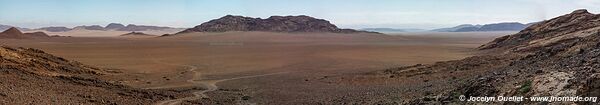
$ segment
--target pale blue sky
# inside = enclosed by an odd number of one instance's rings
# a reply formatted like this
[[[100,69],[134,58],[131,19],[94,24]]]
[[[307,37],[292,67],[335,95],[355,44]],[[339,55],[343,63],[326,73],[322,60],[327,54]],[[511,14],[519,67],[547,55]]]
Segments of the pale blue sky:
[[[504,22],[531,22],[538,21],[569,13],[574,10],[584,8],[594,13],[600,12],[600,0],[0,0],[0,24],[4,24],[32,28],[51,26],[64,26],[71,27],[81,25],[105,25],[112,22],[130,24],[152,25],[178,27],[193,27],[209,20],[221,17],[227,14],[266,18],[272,15],[307,15],[328,20],[337,25],[344,28],[359,28],[380,27],[403,28],[422,28],[427,29],[445,27],[468,23],[477,24]]]

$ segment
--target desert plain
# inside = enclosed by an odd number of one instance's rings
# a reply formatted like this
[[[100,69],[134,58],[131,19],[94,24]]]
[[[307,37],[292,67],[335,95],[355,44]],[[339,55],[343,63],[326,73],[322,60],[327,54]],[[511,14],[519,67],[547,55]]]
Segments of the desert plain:
[[[367,33],[347,34],[325,33],[287,33],[265,32],[238,32],[200,33],[188,33],[175,36],[134,38],[130,37],[97,37],[107,33],[96,33],[90,37],[59,37],[47,39],[32,39],[28,40],[8,39],[1,39],[1,44],[16,47],[23,47],[40,49],[48,53],[94,66],[111,69],[118,72],[108,75],[103,75],[102,78],[137,88],[172,90],[191,94],[187,96],[175,97],[171,100],[160,100],[156,104],[192,104],[196,103],[211,104],[316,104],[320,103],[345,104],[371,104],[396,102],[401,103],[407,99],[427,95],[428,92],[419,89],[427,86],[413,85],[401,85],[413,83],[407,80],[393,81],[364,81],[370,79],[344,80],[345,75],[369,73],[395,67],[406,66],[418,64],[430,64],[440,61],[456,60],[479,54],[475,48],[498,37],[515,33],[516,32],[454,32],[450,33],[438,32],[416,33],[371,34]],[[69,33],[54,33],[69,36]],[[427,76],[421,78],[427,81]]]

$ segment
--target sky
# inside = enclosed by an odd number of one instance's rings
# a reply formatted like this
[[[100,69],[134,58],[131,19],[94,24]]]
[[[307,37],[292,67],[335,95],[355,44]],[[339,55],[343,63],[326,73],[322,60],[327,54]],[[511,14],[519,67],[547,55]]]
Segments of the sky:
[[[520,22],[525,23],[541,21],[572,12],[577,9],[586,9],[593,13],[600,13],[600,0],[0,0],[0,24],[31,28],[35,28],[51,26],[62,26],[71,27],[83,25],[100,25],[104,26],[109,23],[116,23],[164,26],[185,28],[195,26],[207,21],[227,15],[239,15],[253,17],[267,18],[274,15],[305,15],[328,20],[339,27],[346,28],[411,28],[430,29],[448,27],[464,24],[483,24],[503,22]]]

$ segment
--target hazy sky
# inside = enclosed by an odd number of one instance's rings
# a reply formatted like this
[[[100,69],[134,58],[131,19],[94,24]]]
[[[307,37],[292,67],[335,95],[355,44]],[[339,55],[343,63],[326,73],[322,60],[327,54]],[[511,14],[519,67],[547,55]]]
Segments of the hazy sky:
[[[594,13],[600,12],[600,0],[0,0],[0,24],[11,25],[30,28],[35,28],[49,26],[64,26],[71,27],[79,25],[105,25],[112,22],[128,24],[155,25],[177,27],[193,27],[209,20],[221,17],[227,14],[266,18],[272,15],[307,15],[328,20],[341,27],[346,28],[388,27],[395,28],[423,28],[428,29],[453,26],[466,23],[479,24],[503,22],[533,22],[551,18],[568,13],[576,9],[584,8]]]

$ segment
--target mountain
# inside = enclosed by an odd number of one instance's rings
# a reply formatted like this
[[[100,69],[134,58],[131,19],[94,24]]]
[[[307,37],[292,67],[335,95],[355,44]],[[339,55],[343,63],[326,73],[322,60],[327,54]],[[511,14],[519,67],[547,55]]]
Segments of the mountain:
[[[114,30],[124,28],[126,27],[122,24],[118,23],[112,23],[108,24],[105,28],[107,30]]]
[[[42,27],[44,28],[35,29],[38,30],[44,30],[50,32],[64,32],[72,30],[72,29],[65,27]]]
[[[125,27],[119,28],[116,30],[121,31],[141,31],[156,30],[162,30],[171,29],[173,28],[167,27],[162,27],[154,26],[150,26],[138,25],[130,24]]]
[[[111,75],[114,71],[107,70],[100,68],[94,67],[49,54],[41,50],[29,48],[13,48],[5,46],[0,46],[0,82],[2,84],[0,90],[0,104],[11,105],[16,105],[42,103],[65,104],[99,104],[103,105],[112,104],[125,104],[130,105],[153,104],[153,101],[168,99],[178,93],[155,90],[146,90],[134,88],[112,82],[99,79],[100,76]]]
[[[195,28],[190,28],[178,33],[204,32],[216,32],[239,31],[256,31],[279,32],[321,32],[344,33],[363,33],[367,31],[360,31],[349,29],[341,29],[336,26],[328,21],[307,16],[302,15],[298,16],[272,16],[266,19],[238,16],[228,15],[223,17],[206,22],[194,27]]]
[[[481,25],[472,25],[468,24],[460,25],[455,27],[449,28],[447,28],[435,29],[431,31],[442,32],[479,32],[498,31],[519,31],[523,29],[529,25],[534,24],[532,23],[525,24],[514,22],[507,22],[503,23],[497,23]]]
[[[0,34],[0,39],[21,39],[38,38],[46,38],[50,37],[50,36],[42,32],[27,33],[23,33],[19,30],[18,29],[13,27],[6,30],[1,33]]]
[[[565,96],[596,97],[600,96],[600,73],[600,28],[600,15],[590,13],[586,10],[576,10],[574,12],[534,24],[515,34],[501,37],[479,47],[486,54],[453,61],[438,62],[434,64],[409,66],[390,69],[381,72],[381,74],[391,75],[405,79],[424,77],[433,78],[425,82],[417,83],[413,85],[425,84],[428,92],[433,94],[426,94],[420,98],[413,99],[403,104],[474,104],[473,102],[461,101],[463,99],[473,97],[496,96],[522,96],[526,97],[539,96]],[[548,104],[548,102],[528,101],[520,102],[500,102],[495,104]],[[591,102],[558,101],[549,104],[596,104]]]
[[[465,28],[478,28],[482,26],[480,25],[464,24],[456,26],[455,27],[447,28],[434,29],[430,31],[439,32],[454,32],[460,29]]]
[[[391,33],[406,32],[423,32],[427,30],[419,29],[403,29],[387,28],[362,28],[364,29],[360,29],[358,30],[367,31],[375,32],[386,33]]]
[[[23,33],[16,28],[12,27],[13,28],[10,28],[6,30],[1,33],[0,34],[0,38],[18,39],[24,39],[26,38]]]
[[[83,26],[78,26],[73,28],[73,30],[82,30],[80,29],[89,30],[105,30],[107,29],[103,29],[105,28],[99,25],[84,26],[86,25]]]
[[[24,31],[28,31],[32,29],[25,28],[15,27],[16,26],[2,25],[0,23],[0,31],[4,31],[10,28],[13,28],[14,27],[18,29],[19,30]]]
[[[527,25],[515,22],[509,22],[507,23],[503,23],[487,24],[480,27],[478,31],[519,31],[527,27],[525,26]]]

